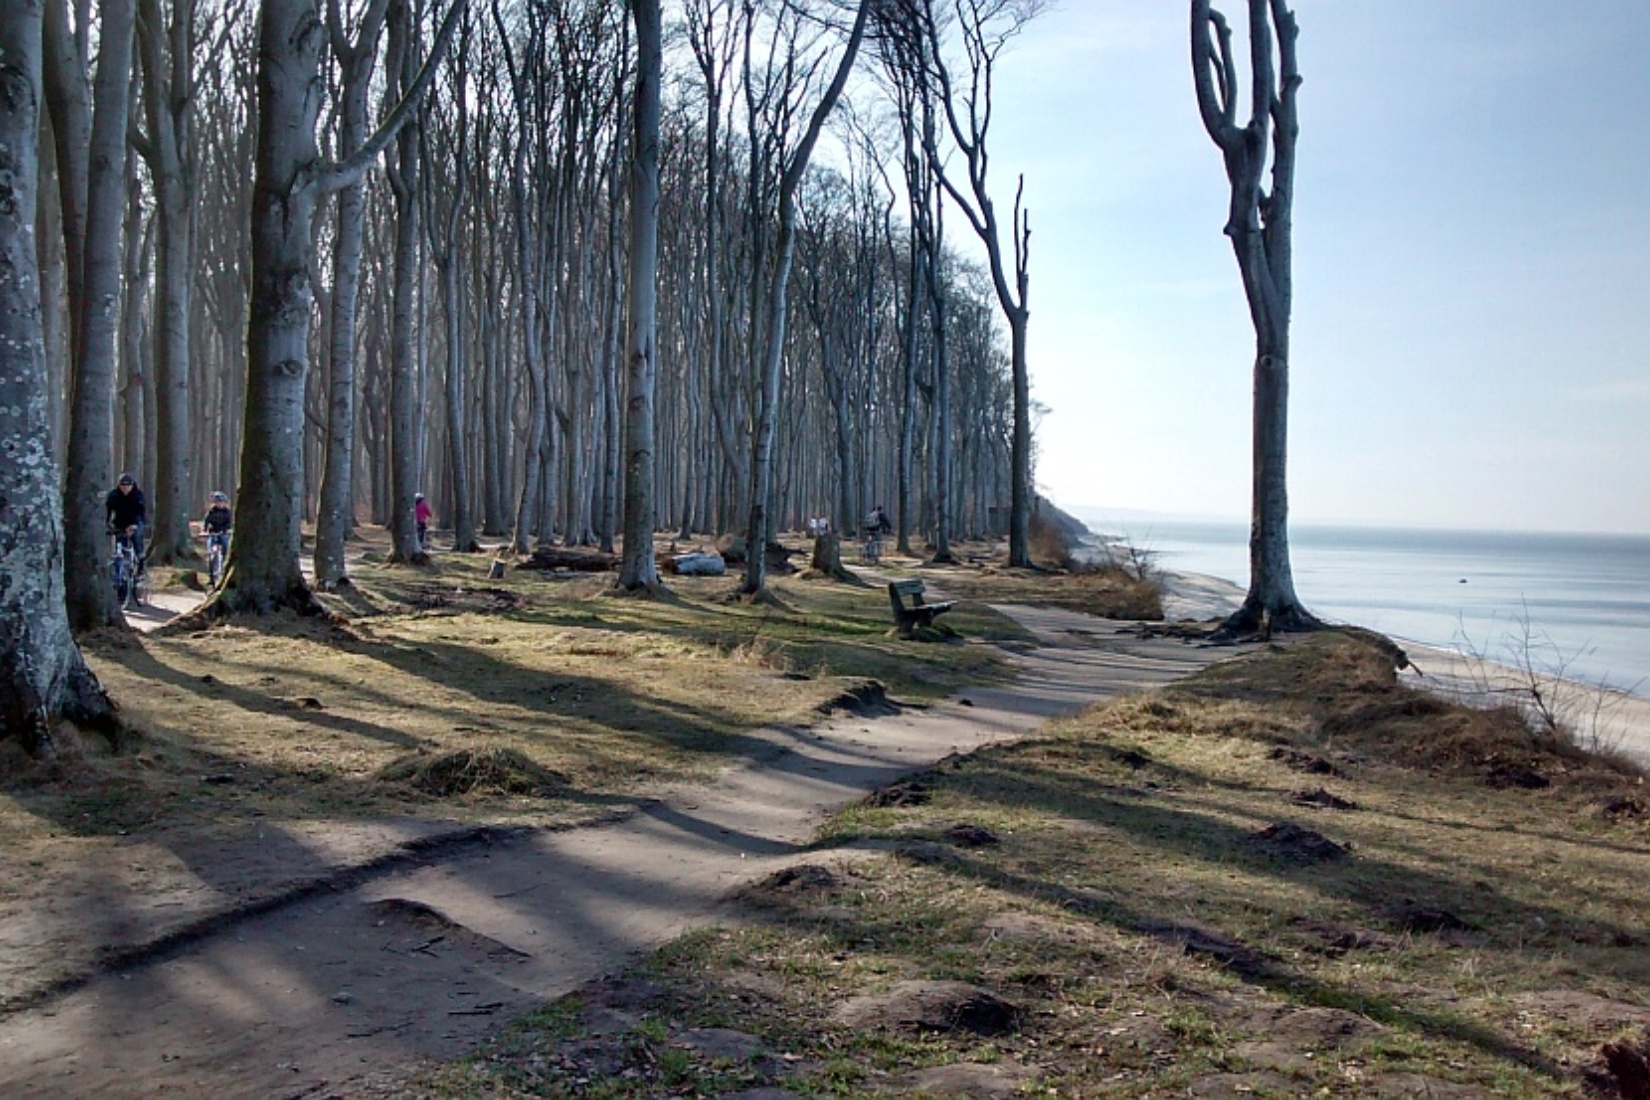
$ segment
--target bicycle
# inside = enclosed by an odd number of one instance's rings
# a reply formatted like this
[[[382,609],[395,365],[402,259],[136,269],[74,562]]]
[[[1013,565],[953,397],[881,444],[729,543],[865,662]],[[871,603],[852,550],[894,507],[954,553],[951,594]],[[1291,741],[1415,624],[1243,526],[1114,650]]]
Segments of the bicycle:
[[[882,555],[882,540],[880,531],[876,529],[869,529],[864,535],[859,545],[860,559],[863,564],[873,565],[879,563]]]
[[[207,559],[210,587],[216,588],[221,580],[231,531],[226,530],[219,532],[208,532],[206,536],[207,542]]]
[[[110,572],[117,603],[124,611],[141,606],[146,602],[148,594],[148,580],[136,553],[131,534],[120,531],[111,531],[113,546],[110,564]]]

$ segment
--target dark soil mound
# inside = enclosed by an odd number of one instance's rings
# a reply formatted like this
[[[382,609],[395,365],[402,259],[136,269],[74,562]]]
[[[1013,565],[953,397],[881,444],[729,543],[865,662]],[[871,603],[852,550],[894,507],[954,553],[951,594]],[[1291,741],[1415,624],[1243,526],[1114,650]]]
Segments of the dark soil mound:
[[[377,776],[380,782],[405,784],[425,794],[437,797],[481,794],[548,795],[567,788],[567,777],[539,765],[515,749],[458,750],[438,755],[419,753],[399,758],[384,767]]]
[[[1281,821],[1245,838],[1246,845],[1277,859],[1290,862],[1311,863],[1339,860],[1348,855],[1348,848],[1330,840],[1317,832],[1288,821]]]
[[[1293,792],[1289,799],[1292,804],[1343,810],[1353,810],[1359,808],[1355,802],[1336,795],[1321,787],[1310,791],[1303,790]]]
[[[845,712],[860,717],[882,717],[901,713],[901,707],[888,698],[885,686],[876,680],[867,680],[848,689],[819,705],[819,710],[826,714]]]
[[[987,1036],[1007,1034],[1019,1026],[1022,1010],[980,987],[958,981],[907,981],[885,994],[855,997],[843,1003],[834,1014],[836,1022],[857,1030],[881,1028],[925,1032],[964,1031]]]
[[[872,792],[863,799],[863,804],[873,808],[912,807],[926,804],[932,799],[932,784],[922,779],[916,778],[897,782]]]

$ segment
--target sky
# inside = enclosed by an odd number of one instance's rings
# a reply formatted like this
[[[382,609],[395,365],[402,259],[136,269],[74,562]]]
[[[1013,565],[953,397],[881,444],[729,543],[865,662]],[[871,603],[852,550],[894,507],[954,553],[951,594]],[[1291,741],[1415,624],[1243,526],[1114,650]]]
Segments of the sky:
[[[1300,70],[1290,422],[1291,520],[1296,523],[1650,533],[1650,115],[1650,2],[1603,0],[1569,8],[1543,0],[1297,0]],[[1038,486],[1061,506],[1238,519],[1248,516],[1252,330],[1224,224],[1228,190],[1222,161],[1195,112],[1185,0],[1057,0],[1001,58],[990,147],[994,188],[1008,207],[1016,174],[1024,171],[1031,224],[1030,360],[1034,398],[1049,409],[1038,427]],[[1241,29],[1246,4],[1216,1]]]

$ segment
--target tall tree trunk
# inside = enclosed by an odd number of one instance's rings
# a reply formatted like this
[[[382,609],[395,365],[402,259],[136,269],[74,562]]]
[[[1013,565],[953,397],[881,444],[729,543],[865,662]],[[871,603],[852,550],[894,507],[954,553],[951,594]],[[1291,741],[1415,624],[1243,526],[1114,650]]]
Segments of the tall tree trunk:
[[[194,505],[194,446],[190,402],[191,294],[195,275],[193,137],[194,0],[175,0],[169,26],[162,18],[158,0],[139,0],[144,106],[147,131],[138,148],[143,152],[155,187],[158,225],[156,260],[156,438],[149,556],[163,562],[196,558],[188,521]]]
[[[0,184],[0,346],[6,349],[4,369],[0,369],[0,737],[15,737],[32,756],[51,755],[53,726],[62,718],[115,731],[114,710],[83,661],[70,632],[64,593],[63,535],[57,465],[53,451],[35,232],[42,83],[42,0],[9,0],[0,10]]]
[[[626,341],[625,465],[622,562],[618,585],[626,589],[653,588],[659,583],[652,549],[655,520],[654,391],[657,368],[657,290],[659,203],[659,133],[662,72],[662,36],[659,0],[632,0],[630,6],[635,28],[638,65],[634,108],[634,142],[629,184],[630,214]]]
[[[1198,107],[1207,132],[1222,153],[1232,191],[1225,233],[1232,243],[1256,335],[1256,355],[1254,363],[1250,582],[1243,605],[1221,627],[1224,634],[1314,629],[1322,624],[1303,607],[1294,590],[1287,535],[1287,408],[1290,316],[1292,299],[1292,206],[1298,125],[1296,97],[1301,80],[1296,58],[1297,23],[1285,0],[1249,0],[1251,111],[1247,125],[1238,127],[1238,67],[1227,22],[1208,0],[1193,0],[1190,6],[1193,75]],[[1268,195],[1261,183],[1270,164],[1273,187]]]
[[[340,189],[336,199],[336,235],[333,248],[331,316],[328,332],[327,423],[313,557],[315,584],[329,591],[347,582],[345,543],[355,524],[354,454],[356,443],[356,375],[355,362],[365,211],[364,184],[357,182]],[[328,14],[333,48],[342,68],[340,152],[347,155],[359,149],[368,136],[368,97],[387,0],[373,0],[363,17],[354,45],[347,40],[335,6]]]
[[[213,611],[270,611],[282,607],[311,612],[316,605],[299,567],[308,340],[313,302],[311,255],[314,209],[319,192],[339,190],[358,180],[409,119],[450,41],[465,0],[454,0],[420,76],[376,133],[338,166],[321,166],[314,136],[320,98],[315,94],[323,30],[315,0],[262,0],[258,56],[258,134],[252,206],[251,286],[249,291],[248,374],[240,465],[237,528],[224,583],[210,606]]]
[[[789,276],[795,247],[798,190],[823,125],[834,108],[856,60],[873,0],[861,0],[847,43],[832,80],[822,96],[796,149],[792,152],[780,182],[778,201],[778,224],[773,268],[767,303],[768,320],[766,349],[761,368],[757,415],[752,445],[749,522],[746,533],[746,569],[742,593],[755,596],[766,588],[766,547],[773,534],[769,498],[774,489],[773,443],[778,414],[780,379],[785,340]]]
[[[399,132],[389,171],[395,211],[393,258],[393,302],[391,320],[390,379],[391,561],[407,563],[428,560],[419,542],[414,518],[415,494],[421,491],[419,453],[422,424],[416,318],[419,292],[420,180],[419,121],[412,121]],[[403,96],[412,84],[417,51],[417,29],[410,5],[403,0],[391,0],[388,12],[389,70]]]
[[[82,271],[84,301],[79,316],[64,511],[66,530],[66,595],[71,624],[78,630],[92,630],[116,621],[119,614],[108,577],[105,496],[113,484],[112,457],[115,357],[121,289],[121,249],[134,20],[132,0],[111,0],[103,5],[88,164],[84,256]]]

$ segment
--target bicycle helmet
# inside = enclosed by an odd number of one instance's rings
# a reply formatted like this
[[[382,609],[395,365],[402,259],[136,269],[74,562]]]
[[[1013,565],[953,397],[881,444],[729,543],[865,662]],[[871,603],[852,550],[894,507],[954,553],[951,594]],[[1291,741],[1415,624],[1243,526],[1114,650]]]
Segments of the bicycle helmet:
[[[211,495],[212,502],[227,502],[228,498],[226,493],[222,491],[214,491]]]
[[[118,479],[117,485],[131,485],[135,486],[136,482],[134,476],[130,473],[122,473]]]
[[[415,493],[415,501],[421,501],[425,499],[424,493],[418,492],[420,493]]]

